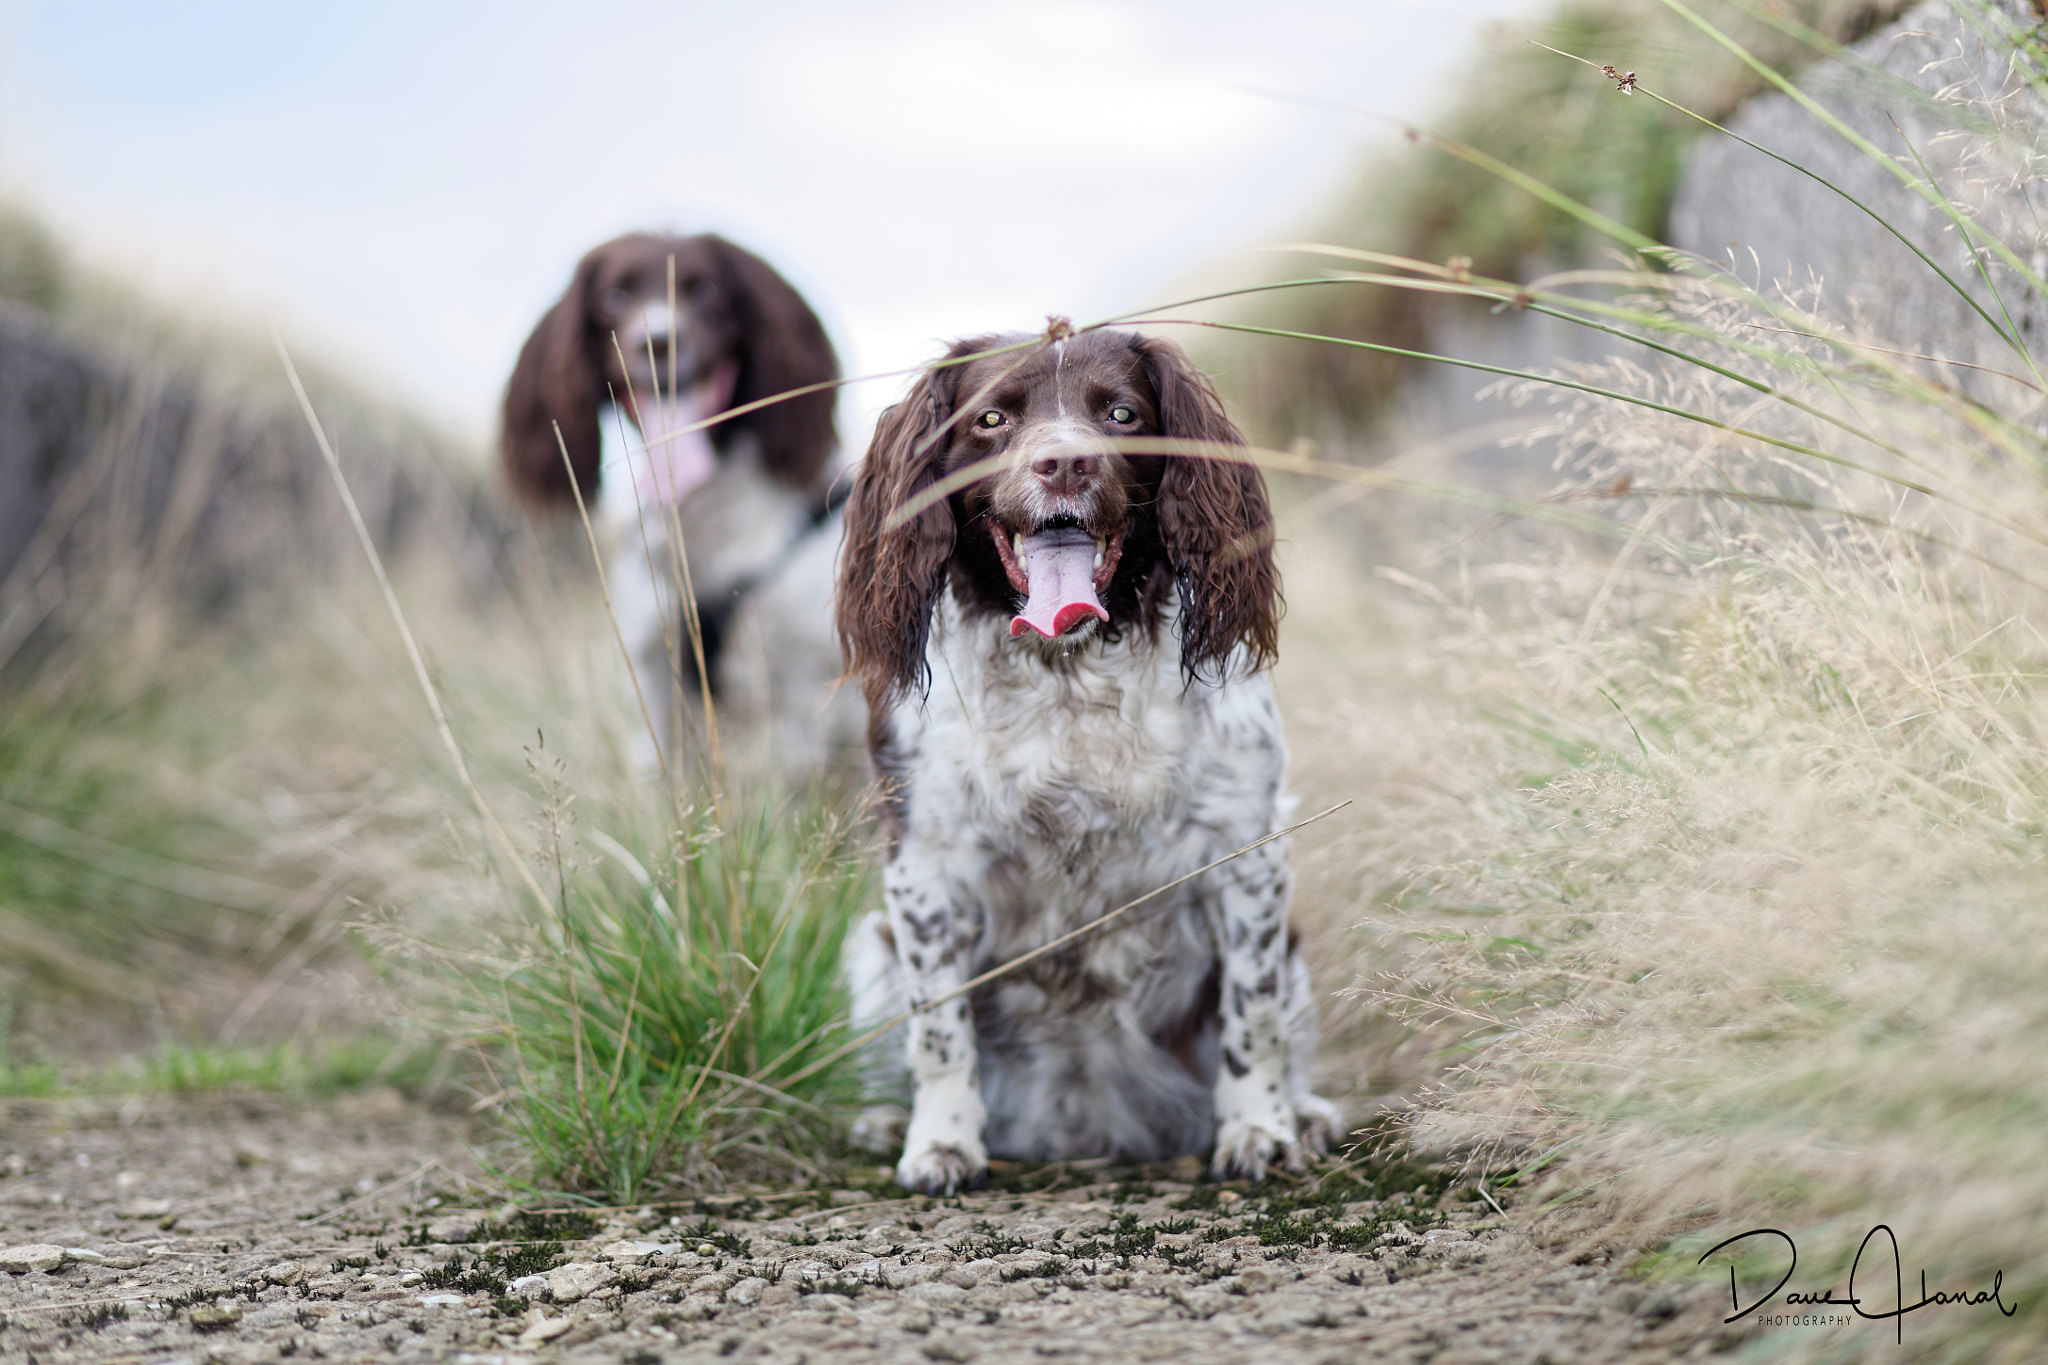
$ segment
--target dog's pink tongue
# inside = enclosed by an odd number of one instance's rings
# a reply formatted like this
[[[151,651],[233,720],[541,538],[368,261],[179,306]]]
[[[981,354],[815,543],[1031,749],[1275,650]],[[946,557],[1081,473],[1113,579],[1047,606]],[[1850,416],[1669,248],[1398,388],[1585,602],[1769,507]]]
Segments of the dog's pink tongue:
[[[1101,604],[1094,585],[1096,541],[1084,531],[1073,528],[1042,532],[1023,538],[1021,564],[1028,582],[1027,604],[1011,623],[1012,638],[1030,628],[1049,638],[1058,637],[1090,617],[1107,621],[1107,613]]]
[[[671,399],[643,400],[640,411],[647,428],[642,434],[647,460],[636,469],[636,487],[643,505],[677,506],[717,471],[717,460],[709,429],[687,430],[697,422],[726,408],[737,370],[729,362],[720,365],[705,381]]]

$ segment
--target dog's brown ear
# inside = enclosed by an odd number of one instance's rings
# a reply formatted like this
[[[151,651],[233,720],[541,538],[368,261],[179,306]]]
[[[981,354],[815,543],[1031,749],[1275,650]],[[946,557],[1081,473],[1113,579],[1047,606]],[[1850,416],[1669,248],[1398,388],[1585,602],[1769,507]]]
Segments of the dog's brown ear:
[[[840,377],[836,355],[817,316],[794,287],[761,259],[713,234],[703,239],[715,256],[735,322],[738,371],[731,402],[734,407]],[[756,436],[765,465],[778,480],[797,489],[810,489],[823,473],[837,444],[834,424],[835,390],[827,389],[769,405],[726,424],[734,430],[751,430]]]
[[[1220,676],[1241,644],[1253,668],[1269,665],[1276,655],[1278,622],[1282,605],[1279,577],[1274,558],[1274,526],[1263,475],[1255,464],[1205,456],[1192,451],[1165,458],[1156,510],[1161,539],[1175,573],[1181,600],[1182,664],[1191,676],[1210,668]],[[1156,391],[1162,435],[1210,445],[1244,446],[1244,439],[1226,414],[1215,388],[1174,342],[1157,338],[1135,338],[1132,342]]]
[[[938,500],[898,526],[888,527],[891,517],[941,478],[960,373],[958,366],[927,370],[903,399],[882,414],[867,455],[855,471],[846,511],[836,603],[836,623],[848,674],[859,680],[872,712],[878,714],[907,692],[928,690],[930,680],[925,655],[932,617],[954,547],[957,529],[950,498]],[[992,344],[989,338],[957,342],[947,358],[969,355]]]
[[[606,248],[601,246],[583,257],[564,296],[544,314],[520,352],[505,394],[501,443],[504,466],[511,486],[523,500],[540,507],[573,505],[574,493],[554,431],[557,422],[584,499],[593,500],[601,479],[601,444],[597,413],[604,396],[599,336],[591,315],[591,291]]]

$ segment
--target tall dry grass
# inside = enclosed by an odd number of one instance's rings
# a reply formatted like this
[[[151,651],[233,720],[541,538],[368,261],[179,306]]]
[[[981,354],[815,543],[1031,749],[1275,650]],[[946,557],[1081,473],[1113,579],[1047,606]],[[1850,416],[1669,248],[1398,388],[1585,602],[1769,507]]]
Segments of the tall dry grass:
[[[358,1055],[381,1048],[416,1073],[393,977],[354,926],[378,906],[408,905],[422,931],[472,922],[496,893],[475,885],[476,852],[449,823],[453,788],[404,665],[404,652],[274,355],[231,319],[188,316],[99,277],[60,272],[35,303],[45,314],[8,313],[6,347],[16,381],[54,375],[35,402],[53,441],[45,510],[0,580],[0,1089],[41,1091],[157,1082],[156,1072],[262,1086],[342,1044],[347,1060],[323,1073],[381,1075]],[[428,638],[428,661],[454,692],[453,725],[476,748],[478,776],[508,808],[527,797],[521,750],[539,726],[592,777],[623,771],[608,640],[593,626],[580,545],[553,546],[493,502],[480,458],[328,370],[309,377],[379,550]]]
[[[1532,1228],[1599,1247],[1726,1315],[1728,1258],[1695,1264],[1718,1241],[1761,1225],[1793,1232],[1801,1261],[1790,1291],[1843,1293],[1848,1265],[1873,1224],[1896,1230],[1907,1291],[1987,1291],[1999,1275],[2011,1319],[1989,1306],[1925,1308],[1900,1323],[1909,1359],[2026,1360],[2044,1349],[2048,1214],[2048,1006],[2040,989],[2048,900],[2048,645],[2040,620],[2048,563],[2048,398],[2017,326],[2002,377],[1900,356],[1898,340],[1832,308],[1823,282],[1743,281],[1691,262],[1672,272],[1616,271],[1598,317],[1673,348],[1504,388],[1552,417],[1537,435],[1560,450],[1552,493],[1519,516],[1463,512],[1414,496],[1303,490],[1293,510],[1294,657],[1308,638],[1325,652],[1283,676],[1301,782],[1316,795],[1368,793],[1361,825],[1315,860],[1334,894],[1339,870],[1355,877],[1357,1001],[1414,1026],[1406,1042],[1368,1021],[1361,1043],[1420,1104],[1408,1114],[1416,1139],[1505,1182]],[[2038,162],[2042,106],[2037,53],[2023,47],[2009,88],[1955,110],[1964,176],[1942,184],[1972,253],[1956,252],[1991,320],[2039,314],[2043,290],[1996,210]],[[1749,1348],[1774,1358],[1841,1359],[1898,1351],[1889,1320],[1839,1329],[1760,1329]],[[1893,1306],[1889,1253],[1857,1281],[1873,1312]],[[1784,1262],[1745,1261],[1745,1302],[1768,1289]],[[1304,601],[1303,577],[1337,585],[1342,608]],[[1378,480],[1429,479],[1428,465],[1395,463]]]

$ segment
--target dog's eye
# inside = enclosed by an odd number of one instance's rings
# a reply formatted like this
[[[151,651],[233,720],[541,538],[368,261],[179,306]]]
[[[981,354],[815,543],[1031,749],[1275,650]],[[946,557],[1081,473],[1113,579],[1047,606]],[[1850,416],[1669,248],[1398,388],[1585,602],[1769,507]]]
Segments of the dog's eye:
[[[1133,409],[1125,405],[1117,405],[1110,410],[1111,420],[1123,426],[1134,422],[1136,415]]]
[[[989,410],[980,415],[977,421],[981,427],[991,429],[1003,425],[1005,420],[1004,416],[999,410]]]
[[[701,306],[714,302],[719,297],[719,287],[716,281],[708,278],[698,278],[688,282],[685,287],[686,296],[693,302]]]

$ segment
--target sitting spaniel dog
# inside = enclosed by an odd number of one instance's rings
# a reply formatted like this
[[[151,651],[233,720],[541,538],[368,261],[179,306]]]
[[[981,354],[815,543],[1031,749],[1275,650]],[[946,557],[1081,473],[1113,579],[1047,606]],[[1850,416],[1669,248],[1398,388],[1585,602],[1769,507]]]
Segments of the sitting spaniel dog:
[[[718,707],[769,750],[764,760],[786,776],[801,776],[859,760],[862,724],[857,703],[832,700],[839,665],[828,604],[840,528],[833,390],[828,387],[759,408],[700,431],[689,427],[730,408],[839,378],[835,354],[817,317],[795,290],[761,259],[716,236],[673,237],[633,234],[602,244],[583,257],[565,295],[542,318],[521,351],[504,402],[503,457],[510,483],[531,506],[573,510],[575,493],[603,511],[616,545],[607,576],[640,691],[665,749],[673,754],[676,718],[696,714],[700,675],[681,612],[681,550],[685,550],[711,692]],[[605,469],[600,415],[609,401],[637,431],[631,469]],[[639,766],[654,767],[651,736]]]
[[[1207,455],[1243,443],[1210,384],[1171,341],[1098,330],[979,359],[1019,337],[963,340],[882,417],[850,499],[836,615],[843,649],[868,701],[870,758],[885,789],[885,909],[856,929],[847,954],[857,1029],[887,1020],[1276,830],[1283,816],[1284,737],[1265,669],[1275,654],[1280,595],[1264,479],[1252,464]],[[1337,1111],[1309,1090],[1317,1021],[1308,975],[1288,927],[1289,871],[1277,841],[1181,886],[1089,937],[911,1019],[906,1046],[869,1061],[874,1098],[911,1102],[897,1179],[913,1191],[951,1192],[979,1181],[990,1158],[1159,1160],[1208,1151],[1216,1175],[1260,1177],[1271,1162],[1294,1166],[1333,1135]],[[973,464],[989,474],[915,510],[921,492]]]

